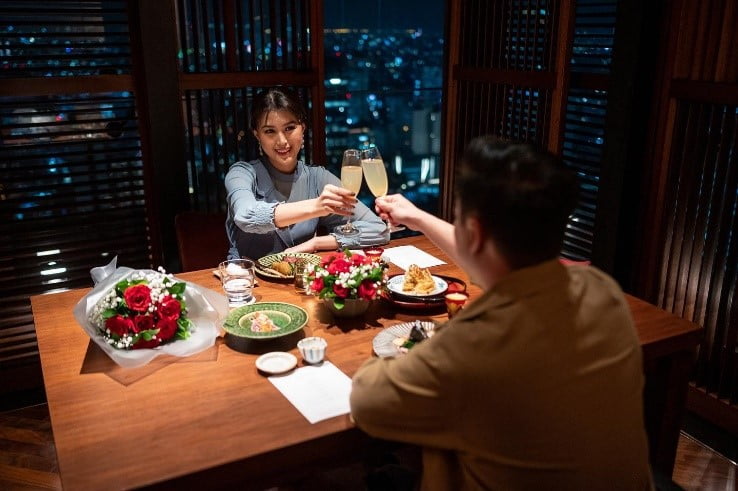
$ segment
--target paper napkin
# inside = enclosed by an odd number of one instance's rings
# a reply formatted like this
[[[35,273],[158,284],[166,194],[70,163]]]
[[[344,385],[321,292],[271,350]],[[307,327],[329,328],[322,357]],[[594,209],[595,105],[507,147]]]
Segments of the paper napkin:
[[[268,377],[269,381],[286,397],[311,424],[350,412],[349,399],[351,388],[351,379],[330,362],[325,361],[321,364],[302,367],[286,375]]]
[[[414,246],[397,246],[399,247],[388,248],[384,250],[383,257],[406,271],[412,263],[422,268],[446,264],[445,262],[429,254]]]

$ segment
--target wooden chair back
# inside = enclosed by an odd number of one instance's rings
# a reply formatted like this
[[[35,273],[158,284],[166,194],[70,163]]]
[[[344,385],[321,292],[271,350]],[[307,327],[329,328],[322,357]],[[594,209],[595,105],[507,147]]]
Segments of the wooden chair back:
[[[221,212],[184,211],[175,216],[175,227],[180,261],[183,272],[209,268],[217,268],[218,264],[226,259],[229,247],[225,226],[226,214]]]

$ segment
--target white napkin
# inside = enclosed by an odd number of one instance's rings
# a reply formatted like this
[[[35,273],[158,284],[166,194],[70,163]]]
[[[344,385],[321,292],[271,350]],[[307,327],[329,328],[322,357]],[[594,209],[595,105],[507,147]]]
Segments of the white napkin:
[[[286,397],[311,424],[350,412],[349,399],[351,388],[351,379],[330,362],[324,360],[323,364],[303,367],[285,375],[267,377],[269,381]]]
[[[414,246],[399,246],[390,248],[384,250],[383,257],[406,271],[412,263],[422,268],[446,264],[445,262],[429,254]]]

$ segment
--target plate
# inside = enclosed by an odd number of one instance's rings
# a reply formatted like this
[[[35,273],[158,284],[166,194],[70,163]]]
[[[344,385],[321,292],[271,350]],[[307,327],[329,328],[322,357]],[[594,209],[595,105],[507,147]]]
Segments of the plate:
[[[422,310],[435,309],[445,307],[445,295],[439,294],[434,296],[420,297],[416,297],[403,294],[399,294],[385,290],[382,293],[382,298],[396,307],[413,310]],[[448,283],[447,291],[443,293],[465,292],[467,287],[466,283],[461,279],[456,277],[444,275],[437,275]]]
[[[297,364],[297,358],[289,352],[269,352],[258,357],[255,362],[257,369],[261,371],[272,375],[285,373],[293,369]]]
[[[291,304],[279,302],[259,302],[239,307],[229,313],[224,322],[223,327],[228,334],[244,338],[255,339],[276,338],[296,332],[306,325],[308,318],[308,314],[304,309]],[[264,313],[279,329],[266,332],[255,332],[251,330],[249,319],[258,313]]]
[[[418,293],[407,291],[403,291],[402,287],[405,279],[405,274],[400,274],[390,278],[387,283],[387,287],[392,293],[408,297],[428,297],[442,294],[447,290],[448,286],[447,282],[443,279],[437,276],[431,275],[436,287],[435,289],[427,293]]]
[[[372,343],[374,352],[380,357],[393,357],[405,354],[394,344],[394,340],[398,338],[407,338],[415,322],[419,322],[428,333],[435,329],[435,324],[430,321],[413,321],[394,325],[384,329],[375,336]]]
[[[321,256],[309,253],[276,253],[261,257],[255,263],[255,268],[257,273],[266,277],[277,279],[294,279],[294,274],[284,275],[269,270],[272,264],[276,262],[281,261],[287,257],[292,257],[303,260],[311,264],[319,265],[321,260]]]

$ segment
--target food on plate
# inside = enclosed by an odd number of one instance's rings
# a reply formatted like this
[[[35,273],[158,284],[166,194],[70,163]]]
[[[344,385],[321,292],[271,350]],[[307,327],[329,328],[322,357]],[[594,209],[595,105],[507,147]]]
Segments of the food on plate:
[[[433,331],[427,331],[417,320],[413,325],[408,336],[409,337],[398,337],[392,341],[399,351],[406,354],[414,345],[432,337]]]
[[[432,292],[436,287],[435,282],[427,268],[421,268],[415,264],[411,264],[404,276],[404,280],[402,288],[404,292],[412,292],[420,294],[426,294]]]
[[[278,326],[265,314],[261,312],[258,312],[250,319],[251,323],[250,329],[255,332],[270,332],[274,331],[279,330],[279,326]]]
[[[293,264],[285,260],[280,260],[282,261],[277,261],[271,264],[270,268],[285,276],[289,276],[293,274]]]

